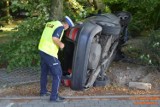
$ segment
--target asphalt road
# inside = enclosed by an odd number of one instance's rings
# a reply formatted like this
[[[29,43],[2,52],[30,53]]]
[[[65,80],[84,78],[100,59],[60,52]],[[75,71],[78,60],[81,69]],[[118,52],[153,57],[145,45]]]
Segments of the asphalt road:
[[[57,103],[49,102],[49,97],[15,97],[6,97],[0,98],[0,107],[160,107],[160,95],[138,95],[134,96],[130,95],[129,96],[123,95],[119,96],[73,96],[75,97],[68,96],[64,96],[67,100],[67,102],[63,103]]]

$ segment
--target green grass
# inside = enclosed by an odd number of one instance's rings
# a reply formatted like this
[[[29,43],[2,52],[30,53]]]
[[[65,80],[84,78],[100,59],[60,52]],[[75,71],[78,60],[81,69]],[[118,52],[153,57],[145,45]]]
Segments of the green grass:
[[[6,31],[8,32],[6,32],[2,31],[4,32],[0,32],[0,37],[8,36],[6,35],[11,32]]]
[[[16,30],[12,30],[16,27],[18,27],[16,26],[22,22],[20,21],[15,21],[11,24],[6,24],[8,23],[2,22],[0,21],[1,24],[3,24],[3,27],[0,27],[0,30],[4,30],[2,31],[0,31],[0,68],[7,68],[8,64],[8,59],[9,61],[8,56],[11,54],[8,52],[10,48],[10,45],[9,45],[12,41],[14,38],[12,35],[12,33],[16,32]]]
[[[0,44],[8,43],[12,38],[11,35],[12,32],[13,34],[13,31],[3,31],[5,32],[0,32]]]
[[[2,29],[1,27],[0,30],[3,30],[3,32],[0,32],[0,44],[4,44],[7,43],[12,40],[12,38],[11,34],[17,30],[14,31],[13,29],[19,25],[19,24],[23,22],[23,20],[14,20],[14,22],[13,20],[11,24],[8,24],[4,21],[0,21],[0,24],[4,24],[3,25]]]
[[[13,31],[3,31],[5,32],[0,32],[0,68],[6,68],[8,64],[6,58],[8,56],[5,56],[9,54],[6,54],[6,52],[8,48],[7,47],[9,43],[10,43],[12,39],[11,34]]]

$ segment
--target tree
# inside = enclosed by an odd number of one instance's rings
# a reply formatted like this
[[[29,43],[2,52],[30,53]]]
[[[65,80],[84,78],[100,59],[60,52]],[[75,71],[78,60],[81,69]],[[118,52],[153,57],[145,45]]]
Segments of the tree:
[[[8,67],[7,67],[9,70],[17,67],[26,67],[39,66],[39,61],[38,48],[37,50],[39,40],[43,30],[45,23],[48,21],[49,17],[49,12],[51,9],[47,7],[51,7],[50,2],[51,4],[50,0],[28,0],[24,2],[17,0],[13,0],[12,3],[11,7],[12,11],[16,11],[16,9],[25,9],[28,13],[27,17],[18,27],[18,31],[11,35],[15,37],[14,38],[13,41],[9,44],[7,49],[4,53],[3,51],[4,57],[7,53],[6,59],[8,62]]]
[[[63,17],[63,0],[51,0],[51,4],[50,15],[50,19],[62,19]]]
[[[41,35],[46,22],[50,19],[53,20],[58,19],[62,19],[64,14],[63,11],[63,0],[12,0],[12,4],[11,7],[12,11],[17,11],[17,9],[27,11],[27,17],[18,27],[18,31],[13,34],[14,38],[14,39],[8,46],[8,51],[7,51],[3,54],[8,54],[7,56],[6,59],[8,62],[8,69],[12,69],[16,67],[26,67],[39,66],[39,61],[38,48],[37,50],[39,40],[40,40]],[[7,53],[10,51],[11,53],[9,54]]]
[[[0,13],[1,19],[1,20],[5,20],[7,22],[5,23],[11,24],[11,22],[12,18],[10,14],[10,10],[9,5],[10,7],[10,1],[8,0],[2,0],[1,2],[0,0],[1,12],[0,10],[1,15]]]
[[[92,14],[97,14],[97,10],[101,9],[104,6],[109,8],[113,12],[118,10],[119,11],[123,10],[131,12],[133,16],[131,29],[135,29],[140,31],[143,30],[154,29],[158,29],[160,24],[160,13],[159,9],[160,1],[158,0],[125,0],[2,0],[6,2],[7,1],[11,1],[11,5],[10,8],[12,11],[16,11],[18,9],[24,9],[28,12],[27,17],[23,22],[18,28],[18,32],[15,32],[13,42],[9,45],[8,46],[8,51],[2,53],[5,55],[7,54],[6,61],[7,59],[9,64],[8,68],[21,67],[27,67],[39,65],[39,61],[38,52],[37,46],[42,32],[45,24],[49,19],[53,20],[54,19],[62,19],[65,13],[73,19],[74,17],[76,22],[77,21],[84,19],[87,15]],[[0,6],[2,6],[2,1],[0,1]],[[8,13],[9,15],[9,11],[7,11]]]

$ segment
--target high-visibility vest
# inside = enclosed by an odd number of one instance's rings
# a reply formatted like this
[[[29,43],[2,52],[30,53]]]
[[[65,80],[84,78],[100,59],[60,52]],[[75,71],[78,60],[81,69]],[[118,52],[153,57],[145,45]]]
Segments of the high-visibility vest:
[[[58,58],[57,54],[59,49],[59,48],[53,41],[52,37],[53,33],[55,30],[57,28],[61,26],[63,26],[61,22],[59,21],[53,21],[46,23],[44,30],[42,34],[38,48],[41,52],[42,51],[47,54],[55,57]],[[64,29],[61,34],[60,39],[61,41],[64,31]]]

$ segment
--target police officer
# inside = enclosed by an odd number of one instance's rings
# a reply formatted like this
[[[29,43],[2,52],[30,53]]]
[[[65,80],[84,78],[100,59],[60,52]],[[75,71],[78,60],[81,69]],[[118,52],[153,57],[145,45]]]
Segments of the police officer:
[[[66,31],[69,27],[73,27],[74,25],[74,24],[71,19],[67,16],[65,16],[65,20],[61,22],[62,21],[51,21],[46,23],[45,27],[40,40],[39,45],[38,47],[41,59],[41,69],[40,86],[40,94],[41,96],[45,96],[50,95],[50,101],[57,102],[63,102],[64,100],[64,98],[58,95],[59,84],[60,84],[62,74],[62,70],[60,62],[57,55],[59,48],[62,49],[63,49],[65,45],[61,41],[64,31],[65,29]],[[47,89],[47,76],[49,72],[51,73],[52,77],[52,87],[51,94]]]

